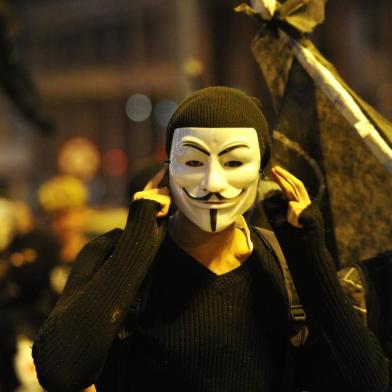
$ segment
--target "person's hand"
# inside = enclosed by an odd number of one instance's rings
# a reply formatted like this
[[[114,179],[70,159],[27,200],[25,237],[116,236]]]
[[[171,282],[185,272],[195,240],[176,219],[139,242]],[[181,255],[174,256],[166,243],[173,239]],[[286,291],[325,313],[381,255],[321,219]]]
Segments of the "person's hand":
[[[169,211],[171,200],[169,191],[168,187],[158,188],[160,183],[164,177],[168,170],[168,166],[169,165],[165,164],[144,187],[143,191],[137,192],[133,195],[133,200],[146,199],[155,201],[160,204],[161,208],[156,216],[160,218],[166,216]]]
[[[282,191],[284,196],[288,202],[287,221],[293,226],[299,228],[303,227],[299,222],[299,218],[303,210],[311,204],[311,201],[304,185],[299,179],[286,170],[278,166],[274,166],[271,171],[274,178],[280,187]]]

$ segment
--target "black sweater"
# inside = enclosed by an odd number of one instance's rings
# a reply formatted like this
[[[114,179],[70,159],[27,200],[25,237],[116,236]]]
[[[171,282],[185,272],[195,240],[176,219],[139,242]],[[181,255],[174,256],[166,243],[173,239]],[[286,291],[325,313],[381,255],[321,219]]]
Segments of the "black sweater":
[[[253,239],[258,248],[239,268],[219,276],[200,264],[177,246],[170,238],[166,236],[154,263],[147,302],[140,318],[139,325],[130,338],[113,346],[105,371],[97,384],[98,390],[112,390],[108,387],[115,379],[121,386],[120,390],[153,391],[157,390],[180,391],[208,391],[225,392],[252,391],[276,390],[280,384],[282,373],[279,362],[285,361],[288,347],[286,310],[287,306],[283,300],[284,292],[273,286],[280,283],[280,273],[278,265],[257,238]]]
[[[40,382],[49,391],[75,391],[96,382],[99,391],[145,391],[154,390],[201,391],[295,391],[313,385],[315,380],[327,380],[335,391],[348,385],[352,391],[386,391],[389,379],[388,364],[374,336],[362,326],[342,293],[322,238],[322,226],[316,209],[310,206],[304,214],[304,229],[294,230],[280,221],[273,222],[287,259],[302,301],[312,325],[314,343],[307,348],[293,352],[288,342],[287,307],[283,282],[277,263],[257,238],[253,238],[255,250],[242,267],[221,276],[215,275],[180,249],[167,237],[160,246],[165,231],[154,217],[157,206],[154,202],[141,201],[133,203],[125,232],[115,230],[91,242],[80,253],[61,298],[43,327],[33,347],[33,353]],[[151,275],[148,301],[134,334],[125,340],[117,341],[118,333],[148,271]],[[303,364],[321,377],[302,377]],[[312,390],[325,390],[319,385]]]

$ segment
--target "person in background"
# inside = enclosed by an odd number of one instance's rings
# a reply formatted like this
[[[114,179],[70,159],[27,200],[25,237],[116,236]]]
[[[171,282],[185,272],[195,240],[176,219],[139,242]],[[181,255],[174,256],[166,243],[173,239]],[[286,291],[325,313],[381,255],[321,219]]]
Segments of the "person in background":
[[[58,247],[54,237],[44,230],[37,228],[28,205],[21,201],[13,201],[3,198],[0,202],[0,211],[2,232],[1,241],[2,247],[0,287],[0,307],[1,311],[0,332],[0,383],[2,392],[26,391],[41,391],[42,389],[38,383],[31,355],[31,345],[40,325],[48,315],[54,305],[56,298],[50,288],[49,279],[51,269],[58,263]]]
[[[50,226],[59,241],[61,249],[60,254],[61,260],[65,263],[73,263],[77,254],[83,246],[88,240],[82,228],[85,214],[88,207],[89,194],[87,186],[80,180],[74,177],[65,175],[60,175],[52,178],[41,185],[38,190],[38,198],[40,206],[49,218]]]

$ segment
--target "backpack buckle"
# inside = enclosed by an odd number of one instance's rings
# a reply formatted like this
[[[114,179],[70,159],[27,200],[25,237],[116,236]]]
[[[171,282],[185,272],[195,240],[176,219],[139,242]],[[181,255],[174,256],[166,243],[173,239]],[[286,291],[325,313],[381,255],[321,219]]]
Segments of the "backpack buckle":
[[[302,305],[296,304],[298,305],[291,304],[290,307],[290,318],[296,322],[300,323],[304,323],[306,320],[306,314],[304,310],[303,309]]]

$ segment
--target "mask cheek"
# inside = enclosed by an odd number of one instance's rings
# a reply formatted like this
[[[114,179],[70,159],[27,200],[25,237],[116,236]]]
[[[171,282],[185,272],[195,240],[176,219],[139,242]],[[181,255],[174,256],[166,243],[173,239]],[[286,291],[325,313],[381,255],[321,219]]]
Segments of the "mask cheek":
[[[228,182],[233,186],[239,189],[247,188],[253,184],[254,183],[258,181],[259,176],[259,172],[257,168],[245,168],[242,170],[237,171],[228,177]]]
[[[203,176],[203,173],[198,173],[194,171],[193,172],[188,169],[184,169],[179,167],[174,167],[170,169],[170,181],[179,187],[184,188],[194,188],[198,186],[202,180]]]

